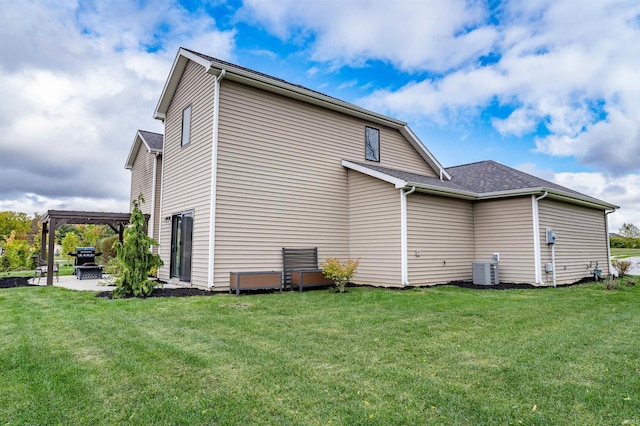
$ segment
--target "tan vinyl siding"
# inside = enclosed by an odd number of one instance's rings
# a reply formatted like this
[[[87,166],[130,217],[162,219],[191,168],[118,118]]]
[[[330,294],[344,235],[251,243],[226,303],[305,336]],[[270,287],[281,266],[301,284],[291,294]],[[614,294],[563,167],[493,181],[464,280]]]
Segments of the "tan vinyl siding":
[[[142,212],[145,214],[151,214],[152,207],[151,200],[152,196],[153,174],[153,166],[154,156],[148,153],[144,147],[144,144],[141,144],[136,155],[131,171],[131,177],[132,179],[130,195],[129,212],[132,208],[132,201],[138,198],[141,193],[146,201],[141,207]]]
[[[203,67],[190,61],[187,66],[166,114],[163,165],[164,170],[161,214],[162,218],[186,211],[193,211],[193,250],[191,284],[205,287],[207,284],[209,243],[212,139],[213,98],[215,89],[213,77],[205,73]],[[169,279],[171,232],[171,222],[162,220],[160,240],[160,254],[165,263],[160,272],[160,279]],[[181,147],[182,110],[191,103],[191,139],[188,145]]]
[[[318,247],[320,260],[330,256],[348,257],[347,170],[340,165],[343,159],[364,162],[364,128],[371,123],[230,81],[221,80],[218,166],[215,267],[215,283],[218,288],[228,286],[230,271],[280,270],[282,266],[281,247]],[[381,162],[377,164],[435,176],[435,174],[398,131],[380,126],[372,126],[380,129]]]
[[[533,238],[533,218],[531,197],[515,197],[488,201],[476,202],[474,206],[474,217],[476,245],[475,260],[492,260],[492,253],[500,253],[499,274],[500,282],[529,283],[535,283],[535,256]]]
[[[401,208],[400,191],[390,184],[362,174],[355,171],[349,171],[348,175],[349,185],[349,234],[350,238],[349,257],[355,259],[360,257],[360,264],[354,282],[360,284],[367,284],[391,286],[401,286]]]
[[[596,261],[605,276],[609,274],[605,217],[603,211],[547,199],[539,200],[540,245],[541,249],[542,271],[542,278],[547,284],[552,284],[552,273],[545,273],[544,264],[551,262],[551,246],[546,244],[546,229],[554,229],[558,235],[555,246],[556,268],[556,280],[558,284],[572,283],[585,277],[590,276]]]
[[[160,202],[161,194],[162,172],[162,155],[157,155],[159,156],[154,156],[156,163],[156,181],[154,182],[155,186],[155,200],[148,199],[147,202],[148,204],[153,205],[153,233],[152,238],[157,241],[159,241],[160,215]],[[154,247],[153,250],[154,254],[158,252],[158,247]]]
[[[470,201],[460,200],[423,194],[415,193],[407,196],[407,231],[409,284],[414,285],[430,285],[444,283],[457,280],[472,280],[472,270],[471,266],[474,259],[474,240],[473,206]]]

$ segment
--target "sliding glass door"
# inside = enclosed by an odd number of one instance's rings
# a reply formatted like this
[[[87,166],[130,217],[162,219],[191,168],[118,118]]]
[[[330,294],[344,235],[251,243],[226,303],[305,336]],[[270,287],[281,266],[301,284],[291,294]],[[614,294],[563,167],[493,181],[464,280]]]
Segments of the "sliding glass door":
[[[193,212],[185,212],[172,216],[172,228],[171,257],[170,272],[171,278],[177,278],[181,281],[191,281],[191,275],[192,251]]]

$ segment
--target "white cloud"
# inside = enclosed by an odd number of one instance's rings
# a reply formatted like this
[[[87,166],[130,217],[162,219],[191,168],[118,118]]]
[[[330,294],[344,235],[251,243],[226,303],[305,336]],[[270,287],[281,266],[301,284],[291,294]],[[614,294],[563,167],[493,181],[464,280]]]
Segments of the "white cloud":
[[[537,140],[537,151],[556,156],[575,156],[579,161],[613,173],[636,172],[640,166],[637,159],[640,155],[640,80],[637,73],[640,68],[640,3],[612,0],[576,4],[570,1],[520,2],[506,3],[500,23],[495,29],[498,33],[494,52],[499,59],[494,63],[484,66],[474,63],[441,75],[410,83],[396,90],[382,89],[359,101],[363,105],[389,114],[411,119],[427,118],[439,124],[454,123],[462,117],[479,117],[479,113],[494,103],[513,110],[506,119],[494,118],[491,123],[501,134],[521,136],[534,133],[542,123],[550,134]]]
[[[515,167],[527,173],[572,189],[579,192],[621,207],[612,214],[608,216],[610,232],[616,232],[623,223],[633,223],[640,227],[640,191],[636,190],[640,187],[640,174],[628,174],[624,176],[614,176],[595,172],[563,172],[557,173],[549,169],[538,169],[535,163],[524,163]]]
[[[178,47],[182,45],[226,59],[233,59],[235,31],[217,31],[213,19],[205,15],[193,16],[176,4],[158,1],[141,3],[124,1],[110,2],[4,2],[0,19],[0,99],[11,101],[0,103],[0,210],[11,209],[30,213],[55,208],[102,210],[128,210],[130,172],[124,169],[124,163],[137,128],[161,132],[162,124],[151,117]]]
[[[246,0],[238,17],[259,23],[281,38],[301,43],[311,40],[310,52],[313,60],[351,65],[362,65],[371,60],[380,60],[393,63],[403,70],[413,70],[426,68],[439,71],[445,71],[475,60],[479,56],[490,51],[496,37],[494,29],[489,26],[480,26],[486,18],[486,12],[477,2],[458,0],[443,2],[403,1],[362,0],[350,1],[332,0],[312,2],[295,0]]]

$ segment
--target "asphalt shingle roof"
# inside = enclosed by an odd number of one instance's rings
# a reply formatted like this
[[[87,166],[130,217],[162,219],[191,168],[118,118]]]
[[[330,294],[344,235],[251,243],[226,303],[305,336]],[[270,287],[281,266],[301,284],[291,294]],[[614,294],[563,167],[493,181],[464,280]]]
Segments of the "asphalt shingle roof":
[[[552,189],[576,195],[585,196],[585,195],[573,190],[501,164],[490,160],[452,167],[446,169],[452,177],[452,181],[457,183],[474,192],[480,193],[539,188],[543,188]]]
[[[155,150],[162,151],[163,149],[163,135],[157,133],[139,130],[140,135],[141,135],[150,148]]]
[[[448,189],[456,191],[462,191],[481,195],[496,192],[524,190],[538,190],[542,189],[553,190],[569,195],[573,195],[592,200],[597,203],[602,203],[602,201],[565,187],[520,171],[493,161],[483,161],[474,163],[446,168],[452,179],[449,181],[436,178],[378,166],[366,163],[351,162],[370,169],[411,183],[428,185],[437,188]]]

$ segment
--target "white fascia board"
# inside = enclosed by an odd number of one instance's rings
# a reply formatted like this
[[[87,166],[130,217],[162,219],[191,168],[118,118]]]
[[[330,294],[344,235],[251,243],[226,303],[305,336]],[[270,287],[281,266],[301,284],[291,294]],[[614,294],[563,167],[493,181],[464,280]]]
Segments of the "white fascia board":
[[[556,199],[571,203],[599,209],[618,209],[619,207],[606,202],[574,194],[563,192],[556,189],[541,187],[536,188],[529,188],[516,190],[500,191],[479,194],[478,200],[492,199],[524,195],[541,195],[545,192],[549,192],[549,198]]]
[[[403,180],[381,172],[350,162],[346,160],[342,160],[342,166],[350,169],[381,180],[390,183],[394,185],[396,189],[403,188],[407,186],[407,181]]]
[[[396,129],[402,128],[407,125],[405,122],[373,112],[341,100],[326,95],[275,79],[269,76],[257,74],[253,72],[222,64],[212,62],[209,71],[212,74],[219,74],[223,68],[226,72],[225,79],[230,80],[278,94],[349,115],[369,121],[373,123],[384,125]]]
[[[130,149],[127,159],[125,163],[125,169],[131,170],[133,168],[133,164],[137,155],[140,146],[143,142],[143,139],[138,131],[136,135]]]
[[[162,92],[154,113],[153,118],[164,121],[166,117],[166,112],[177,87],[179,81],[189,60],[197,63],[201,65],[207,70],[211,67],[211,62],[182,48],[180,48],[177,54],[168,77],[166,81]]]
[[[412,187],[415,186],[418,191],[432,194],[446,196],[456,198],[471,200],[475,200],[478,198],[478,194],[473,192],[445,188],[437,186],[425,184],[424,183],[408,182],[407,185]]]
[[[446,177],[447,180],[451,180],[451,177],[446,170],[437,160],[433,155],[420,140],[415,134],[408,126],[409,125],[405,125],[399,129],[400,133],[404,136],[423,158],[432,168],[432,169],[438,173],[438,176]]]

